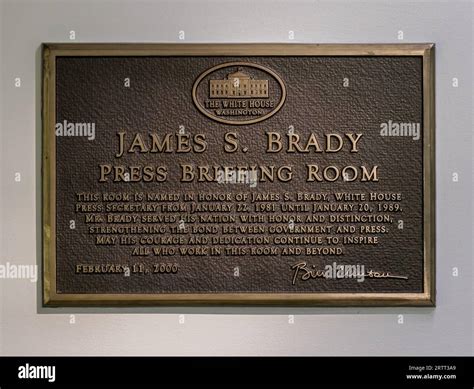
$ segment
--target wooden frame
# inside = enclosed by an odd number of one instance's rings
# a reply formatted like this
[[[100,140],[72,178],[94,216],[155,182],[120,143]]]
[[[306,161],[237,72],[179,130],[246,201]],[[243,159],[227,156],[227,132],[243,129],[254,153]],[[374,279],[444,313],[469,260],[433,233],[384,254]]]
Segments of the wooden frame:
[[[45,306],[92,306],[131,305],[243,305],[330,306],[435,306],[435,161],[434,44],[428,44],[215,44],[43,44],[43,65],[42,118],[43,122],[42,157],[43,279],[43,302]],[[161,294],[56,294],[56,226],[55,219],[56,215],[55,136],[55,97],[56,57],[61,56],[126,56],[267,56],[271,55],[290,56],[423,56],[423,145],[424,259],[424,268],[423,293],[275,293]]]

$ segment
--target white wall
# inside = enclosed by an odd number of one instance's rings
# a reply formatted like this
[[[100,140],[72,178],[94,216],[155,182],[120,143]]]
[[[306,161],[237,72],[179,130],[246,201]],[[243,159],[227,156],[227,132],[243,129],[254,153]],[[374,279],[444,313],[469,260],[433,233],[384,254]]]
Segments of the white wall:
[[[40,245],[38,220],[40,180],[39,176],[40,74],[39,49],[41,42],[67,42],[70,30],[75,30],[78,42],[178,42],[178,31],[185,30],[186,42],[288,42],[288,30],[295,31],[295,42],[334,43],[370,42],[375,43],[397,42],[397,31],[404,30],[404,42],[436,42],[437,184],[437,303],[436,309],[396,308],[332,309],[238,308],[44,309],[39,304],[40,285],[26,280],[0,280],[0,352],[4,355],[223,355],[473,355],[472,206],[472,43],[473,3],[459,1],[431,2],[283,1],[279,2],[238,0],[234,1],[11,1],[1,2],[0,57],[1,80],[0,115],[0,263],[37,264]],[[14,77],[21,77],[22,88],[14,88]],[[14,172],[21,172],[22,182],[14,182]],[[452,88],[452,77],[458,77],[459,88]],[[460,181],[452,183],[452,172],[458,172]],[[452,267],[459,267],[459,277],[452,277]],[[398,314],[404,314],[404,325],[397,324]],[[294,324],[288,324],[288,314],[296,315]],[[179,324],[179,314],[185,314],[185,324]],[[75,314],[75,324],[70,324],[71,314]]]

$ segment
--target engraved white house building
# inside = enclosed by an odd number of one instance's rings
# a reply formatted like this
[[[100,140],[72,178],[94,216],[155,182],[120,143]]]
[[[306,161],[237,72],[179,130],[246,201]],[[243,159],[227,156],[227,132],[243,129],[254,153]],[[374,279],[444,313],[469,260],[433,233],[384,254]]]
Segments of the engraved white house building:
[[[210,80],[210,98],[268,98],[268,80],[257,80],[253,79],[246,73],[240,69],[235,72],[228,74],[226,78],[222,80]]]

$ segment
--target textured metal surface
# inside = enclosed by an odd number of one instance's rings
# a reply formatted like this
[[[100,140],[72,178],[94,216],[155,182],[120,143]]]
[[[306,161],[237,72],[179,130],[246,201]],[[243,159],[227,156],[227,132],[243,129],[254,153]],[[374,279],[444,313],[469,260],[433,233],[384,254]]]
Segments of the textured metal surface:
[[[380,123],[390,120],[422,123],[422,57],[224,57],[94,57],[58,57],[56,73],[56,122],[96,122],[96,137],[94,141],[76,137],[59,137],[56,142],[56,194],[57,218],[56,222],[57,292],[64,293],[309,292],[423,292],[423,142],[404,138],[383,138],[379,136]],[[168,258],[131,258],[129,246],[97,247],[79,215],[74,212],[75,192],[123,191],[125,187],[128,192],[154,191],[158,192],[199,193],[251,191],[259,193],[297,191],[327,193],[335,191],[402,191],[405,197],[403,217],[405,228],[399,232],[394,225],[378,247],[353,247],[342,257],[312,257],[307,261],[321,267],[334,261],[350,264],[362,263],[367,267],[410,276],[408,280],[382,279],[358,283],[353,280],[322,280],[292,285],[290,267],[298,259],[278,256],[262,257],[173,257],[172,262],[181,265],[176,275],[80,275],[73,273],[76,263],[113,263],[124,264],[137,261],[170,262]],[[191,92],[194,81],[204,71],[218,64],[232,61],[246,61],[266,66],[277,72],[284,81],[287,89],[287,99],[280,111],[267,120],[252,125],[230,126],[218,123],[201,114],[193,104]],[[302,178],[279,184],[259,183],[256,188],[219,185],[215,183],[178,183],[178,163],[205,164],[239,164],[244,160],[252,164],[291,164],[295,166],[295,176],[304,177],[304,163],[344,165],[362,163],[380,166],[380,183],[306,183]],[[265,155],[265,131],[286,132],[290,125],[303,137],[311,132],[359,132],[364,134],[364,144],[358,154],[345,153],[300,155],[284,153]],[[119,161],[112,157],[117,151],[117,132],[124,129],[131,133],[176,132],[182,124],[190,134],[205,133],[211,151],[201,154],[148,154],[123,156]],[[102,163],[133,165],[168,165],[169,179],[164,183],[98,183],[98,166]],[[246,155],[222,152],[222,136],[229,130],[237,131],[241,143],[250,148]],[[131,88],[124,88],[122,80],[128,76],[131,80]],[[350,78],[350,87],[342,88],[343,78]],[[234,277],[232,268],[240,267],[240,277]],[[69,228],[70,220],[78,220],[75,230]]]

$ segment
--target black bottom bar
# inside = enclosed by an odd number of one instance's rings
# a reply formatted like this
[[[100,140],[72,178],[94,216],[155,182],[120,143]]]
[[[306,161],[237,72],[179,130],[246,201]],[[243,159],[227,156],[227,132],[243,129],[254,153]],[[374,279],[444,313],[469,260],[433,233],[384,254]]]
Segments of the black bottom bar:
[[[224,388],[238,385],[244,387],[264,386],[302,385],[306,388],[345,387],[415,387],[474,388],[474,365],[472,357],[243,357],[73,357],[0,357],[0,389],[25,386],[40,387],[93,387],[97,386],[112,387],[168,387],[199,386]]]

